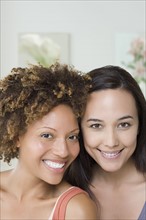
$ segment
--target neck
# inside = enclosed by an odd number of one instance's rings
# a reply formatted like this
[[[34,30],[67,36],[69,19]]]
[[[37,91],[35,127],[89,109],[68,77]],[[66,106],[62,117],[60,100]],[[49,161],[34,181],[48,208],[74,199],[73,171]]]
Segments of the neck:
[[[99,181],[102,183],[103,183],[113,186],[119,186],[124,183],[124,184],[137,181],[141,181],[143,179],[143,175],[139,172],[138,172],[136,168],[133,160],[131,158],[121,169],[114,172],[108,172],[104,170],[96,164],[94,168],[92,183]]]
[[[16,168],[13,170],[11,170],[8,176],[7,181],[8,185],[7,186],[7,190],[15,197],[20,201],[25,199],[26,198],[30,197],[41,198],[46,198],[46,194],[47,196],[47,197],[52,195],[55,188],[55,186],[50,185],[42,180],[38,179],[39,178],[34,177],[24,169],[18,164]]]

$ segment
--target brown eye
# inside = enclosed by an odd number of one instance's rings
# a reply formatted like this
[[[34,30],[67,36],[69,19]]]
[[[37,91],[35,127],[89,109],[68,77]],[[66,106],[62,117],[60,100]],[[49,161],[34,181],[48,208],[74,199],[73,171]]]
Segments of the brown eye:
[[[78,134],[76,135],[70,135],[68,139],[71,139],[69,140],[73,141],[79,140],[79,135]]]
[[[102,128],[102,125],[97,123],[95,124],[90,125],[90,127],[94,129],[98,129]]]
[[[41,137],[43,138],[50,139],[54,137],[49,133],[48,133],[41,134]]]
[[[118,127],[121,128],[127,128],[131,126],[131,124],[127,122],[124,122],[120,123]]]

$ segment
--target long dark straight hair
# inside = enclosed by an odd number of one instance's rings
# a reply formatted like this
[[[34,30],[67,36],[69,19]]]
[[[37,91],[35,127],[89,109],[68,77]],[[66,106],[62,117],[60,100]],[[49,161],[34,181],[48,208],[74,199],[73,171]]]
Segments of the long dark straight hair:
[[[131,74],[124,69],[117,66],[107,66],[95,69],[86,74],[91,77],[92,81],[92,86],[89,92],[90,93],[108,89],[116,89],[120,88],[120,89],[128,91],[134,98],[136,106],[138,112],[139,124],[139,133],[137,137],[137,146],[133,156],[137,170],[144,173],[146,172],[146,101],[142,92],[138,84],[135,80],[131,75]],[[93,199],[95,198],[89,187],[92,177],[93,167],[96,163],[85,150],[83,139],[82,132],[80,132],[80,153],[76,161],[70,169],[66,173],[65,177],[71,184],[76,185],[82,188],[88,192]]]

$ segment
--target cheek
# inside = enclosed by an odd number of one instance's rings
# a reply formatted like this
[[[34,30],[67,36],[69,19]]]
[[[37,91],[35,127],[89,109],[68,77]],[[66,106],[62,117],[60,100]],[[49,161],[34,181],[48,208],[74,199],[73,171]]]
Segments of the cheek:
[[[99,135],[96,134],[96,133],[85,130],[83,130],[83,137],[84,145],[86,149],[87,150],[91,148],[92,150],[92,148],[96,148],[98,145],[100,141],[100,139]]]
[[[131,147],[135,148],[137,143],[138,128],[133,128],[135,129],[132,129],[125,133],[125,132],[120,135],[121,142],[126,146],[129,147]]]
[[[123,145],[127,147],[128,148],[135,149],[137,144],[137,134],[133,135],[129,135],[125,136],[122,138],[121,138]]]
[[[88,148],[93,148],[97,146],[98,144],[97,140],[96,139],[96,138],[91,137],[93,138],[89,137],[86,136],[84,139],[84,142],[85,148],[90,147]]]
[[[77,144],[74,144],[76,145],[72,147],[70,151],[71,154],[74,159],[77,157],[80,151],[80,147],[78,142]]]
[[[53,144],[47,141],[39,141],[41,142],[36,142],[36,145],[35,145],[38,151],[40,152],[49,151],[51,148],[52,150]]]
[[[84,138],[84,146],[88,154],[96,161],[96,149],[99,143],[99,139],[98,138],[91,135],[84,135],[83,140]]]
[[[21,155],[24,154],[29,156],[36,157],[40,156],[44,154],[46,150],[50,150],[49,149],[48,145],[43,143],[38,139],[35,138],[35,140],[33,139],[31,140],[30,138],[28,141],[26,140],[20,143],[20,149]]]

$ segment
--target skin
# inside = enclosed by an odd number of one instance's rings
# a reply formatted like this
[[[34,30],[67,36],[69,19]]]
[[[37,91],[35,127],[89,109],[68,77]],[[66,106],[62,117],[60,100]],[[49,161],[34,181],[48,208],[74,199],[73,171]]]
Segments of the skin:
[[[25,134],[18,138],[18,146],[20,151],[20,155],[18,163],[15,169],[7,171],[1,173],[1,188],[0,192],[1,208],[1,219],[30,219],[48,219],[59,195],[70,187],[68,183],[62,180],[64,174],[69,165],[70,165],[77,156],[79,152],[79,144],[78,139],[79,129],[77,121],[71,107],[64,105],[60,105],[56,107],[40,120],[36,121],[28,127]],[[97,215],[96,206],[87,195],[81,194],[71,199],[68,205],[65,219],[70,219],[74,216],[74,219],[96,219]],[[89,211],[86,210],[85,205],[89,205]],[[72,211],[77,208],[77,212]],[[79,211],[81,207],[82,211]]]
[[[101,206],[101,219],[111,219],[115,220],[122,219],[138,219],[140,213],[145,201],[144,193],[146,184],[144,176],[136,170],[134,163],[132,159],[132,155],[135,150],[137,142],[138,127],[139,123],[137,110],[134,98],[129,92],[121,89],[109,89],[91,93],[88,100],[84,116],[82,120],[82,127],[85,147],[90,156],[97,162],[93,170],[93,177],[91,183],[92,184],[91,189],[97,198]]]

